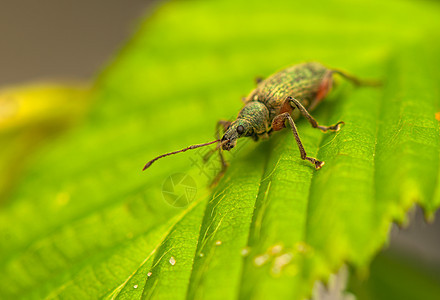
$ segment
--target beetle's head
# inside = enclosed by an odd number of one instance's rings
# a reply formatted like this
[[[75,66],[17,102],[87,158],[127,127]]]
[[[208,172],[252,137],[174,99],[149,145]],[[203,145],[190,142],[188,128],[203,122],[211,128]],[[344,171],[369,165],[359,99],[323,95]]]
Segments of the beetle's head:
[[[228,151],[235,147],[236,143],[236,140],[241,137],[250,136],[254,135],[254,129],[250,122],[246,120],[242,119],[237,119],[228,127],[221,140],[222,148],[223,150],[227,150]]]

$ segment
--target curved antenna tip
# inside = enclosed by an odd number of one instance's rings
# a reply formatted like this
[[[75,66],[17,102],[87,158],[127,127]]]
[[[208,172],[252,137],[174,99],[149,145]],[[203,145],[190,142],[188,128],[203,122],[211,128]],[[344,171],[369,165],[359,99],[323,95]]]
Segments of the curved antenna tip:
[[[143,168],[142,171],[144,171],[152,165],[153,161],[148,162]]]

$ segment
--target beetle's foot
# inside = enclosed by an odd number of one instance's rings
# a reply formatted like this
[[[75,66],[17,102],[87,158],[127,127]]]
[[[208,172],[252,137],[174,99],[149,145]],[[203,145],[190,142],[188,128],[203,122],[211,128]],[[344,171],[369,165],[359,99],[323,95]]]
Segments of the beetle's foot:
[[[305,159],[309,161],[313,164],[314,164],[316,170],[322,169],[321,168],[325,163],[324,161],[320,161],[314,158],[310,157],[305,157]]]
[[[319,129],[324,132],[330,131],[335,132],[339,131],[345,123],[342,121],[340,121],[334,125],[330,126],[318,126]]]
[[[315,169],[318,170],[322,168],[322,167],[325,163],[324,161],[320,161],[316,160],[314,164],[315,164]]]
[[[345,122],[341,121],[339,121],[339,122],[332,126],[331,126],[330,130],[333,131],[337,132],[338,131],[345,125]]]

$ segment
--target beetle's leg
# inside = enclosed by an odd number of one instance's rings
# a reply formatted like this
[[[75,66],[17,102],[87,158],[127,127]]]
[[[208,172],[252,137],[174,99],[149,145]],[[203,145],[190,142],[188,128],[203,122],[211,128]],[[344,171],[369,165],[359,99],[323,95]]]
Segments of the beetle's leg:
[[[210,185],[210,187],[217,185],[217,184],[224,175],[229,165],[226,161],[223,155],[222,150],[223,149],[219,148],[219,155],[221,162],[221,169],[214,179],[212,181]]]
[[[320,169],[324,164],[324,162],[322,161],[317,160],[316,158],[308,157],[300,139],[296,126],[293,119],[292,118],[289,113],[290,112],[286,112],[276,116],[273,120],[272,124],[272,128],[275,132],[276,131],[280,130],[285,127],[285,122],[286,118],[288,120],[290,125],[301,155],[302,160],[307,160],[314,164],[316,169]]]
[[[228,167],[228,164],[225,159],[221,147],[218,147],[218,151],[221,163],[221,169],[212,182],[211,181],[210,187],[215,186],[221,178],[222,178]],[[221,120],[217,123],[216,129],[217,127],[216,134],[217,139],[220,139],[220,135],[219,128],[221,125],[224,133],[231,124],[233,122],[229,121]]]
[[[289,102],[292,107],[297,107],[300,111],[302,115],[306,118],[312,126],[313,128],[317,128],[325,132],[329,130],[332,131],[339,131],[341,127],[341,125],[346,124],[342,121],[339,121],[339,122],[333,125],[329,126],[323,126],[319,125],[317,121],[315,120],[298,100],[290,96],[286,98],[286,101],[290,101]]]
[[[222,127],[222,133],[224,133],[230,125],[233,122],[225,120],[224,120],[220,120],[216,123],[215,136],[218,141],[220,138],[220,127]],[[203,158],[204,162],[207,162],[212,155],[218,148],[214,148],[208,152]],[[224,160],[223,156],[222,158],[222,162]],[[221,148],[219,151],[221,152]],[[223,155],[221,154],[220,154],[221,156]]]
[[[338,74],[346,79],[350,81],[356,86],[381,86],[382,84],[382,82],[377,80],[366,80],[360,79],[352,75],[339,70],[334,69],[330,72]]]
[[[228,164],[225,159],[221,148],[219,143],[217,147],[209,151],[204,157],[204,161],[206,162],[212,155],[217,149],[218,151],[221,163],[221,169],[214,179],[213,180],[210,185],[210,187],[215,186],[218,182],[223,176],[227,169],[228,165]],[[216,125],[216,139],[219,140],[220,138],[220,130],[222,129],[223,134],[225,132],[232,122],[231,121],[223,120],[219,120]]]

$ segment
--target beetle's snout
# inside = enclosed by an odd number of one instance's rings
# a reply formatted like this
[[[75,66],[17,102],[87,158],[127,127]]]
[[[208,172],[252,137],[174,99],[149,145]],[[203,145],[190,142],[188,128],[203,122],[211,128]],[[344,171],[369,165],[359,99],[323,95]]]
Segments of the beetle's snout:
[[[221,141],[222,145],[222,149],[228,151],[235,147],[236,143],[236,140],[234,139],[230,139],[225,136],[224,135]]]
[[[227,142],[222,145],[222,149],[225,150],[229,151],[230,150],[235,146],[234,144],[229,141]]]

